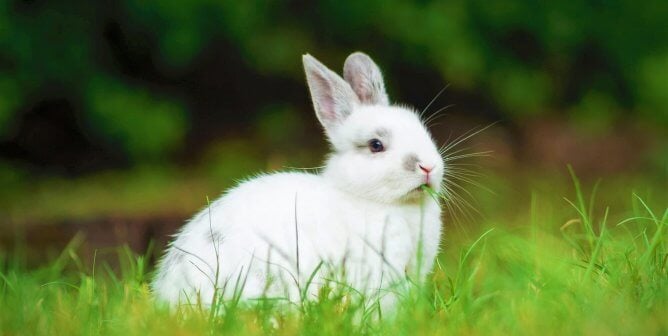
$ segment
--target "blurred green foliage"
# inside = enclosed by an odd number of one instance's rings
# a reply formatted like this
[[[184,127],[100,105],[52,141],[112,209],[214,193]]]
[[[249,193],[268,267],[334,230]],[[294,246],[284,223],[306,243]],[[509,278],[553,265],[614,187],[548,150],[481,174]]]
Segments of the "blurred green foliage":
[[[159,98],[154,96],[142,89],[131,89],[118,82],[111,79],[96,78],[92,81],[87,89],[90,120],[96,125],[103,125],[102,129],[107,135],[123,145],[136,158],[162,154],[164,150],[178,147],[185,131],[185,117],[181,106],[164,98]]]
[[[130,156],[138,159],[160,156],[177,149],[188,130],[189,110],[180,97],[158,89],[145,79],[133,80],[109,64],[116,56],[105,43],[104,25],[112,21],[157,46],[150,56],[159,72],[167,74],[187,72],[205,50],[221,38],[228,42],[249,67],[265,76],[301,77],[300,54],[310,52],[326,60],[339,60],[354,49],[366,50],[383,63],[394,61],[431,71],[458,90],[489,97],[509,119],[558,111],[570,113],[574,120],[600,120],[607,123],[621,115],[668,127],[668,2],[660,0],[639,2],[627,0],[566,2],[558,1],[422,1],[376,0],[350,3],[330,0],[306,2],[193,0],[189,1],[158,1],[127,0],[114,4],[86,1],[4,1],[0,3],[0,132],[6,132],[18,110],[45,95],[44,89],[56,87],[74,100],[83,101],[84,119],[94,131],[121,145]],[[389,73],[390,83],[402,80]],[[266,102],[271,106],[282,102]]]

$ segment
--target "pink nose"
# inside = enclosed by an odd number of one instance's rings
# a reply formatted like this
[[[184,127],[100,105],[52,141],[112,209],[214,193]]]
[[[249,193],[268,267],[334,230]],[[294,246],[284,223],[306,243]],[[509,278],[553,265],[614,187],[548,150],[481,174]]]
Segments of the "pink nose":
[[[418,164],[419,168],[424,172],[428,174],[434,169],[434,166],[429,166],[421,164]]]

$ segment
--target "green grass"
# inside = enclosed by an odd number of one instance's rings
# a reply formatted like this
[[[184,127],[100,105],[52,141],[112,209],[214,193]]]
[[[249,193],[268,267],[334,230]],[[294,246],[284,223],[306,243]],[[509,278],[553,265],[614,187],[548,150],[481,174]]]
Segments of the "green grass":
[[[362,304],[353,290],[340,286],[323,290],[318,298],[308,300],[299,305],[289,305],[272,299],[251,303],[235,300],[220,302],[222,313],[214,314],[196,304],[171,311],[154,300],[149,289],[150,269],[145,256],[138,256],[126,249],[117,250],[120,267],[116,270],[103,263],[84,264],[75,252],[82,238],[76,237],[59,257],[39,269],[27,269],[15,254],[0,257],[0,334],[50,335],[107,334],[133,335],[274,334],[284,335],[405,334],[531,334],[668,334],[668,214],[660,187],[653,193],[618,189],[613,193],[604,185],[585,189],[573,175],[574,189],[566,199],[554,194],[561,184],[552,182],[547,192],[537,184],[525,199],[513,198],[495,202],[483,199],[480,208],[485,215],[478,225],[458,226],[447,223],[443,249],[435,269],[424,286],[415,286],[400,305],[395,318],[378,320],[372,306]],[[615,207],[598,206],[609,200]],[[620,194],[627,202],[619,203]]]

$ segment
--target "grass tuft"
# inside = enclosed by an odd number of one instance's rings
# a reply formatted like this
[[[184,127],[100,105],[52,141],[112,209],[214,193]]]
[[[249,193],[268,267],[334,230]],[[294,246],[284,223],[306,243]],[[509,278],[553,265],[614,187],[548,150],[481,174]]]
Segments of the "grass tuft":
[[[458,232],[446,230],[445,246],[426,284],[417,284],[403,297],[393,318],[379,318],[375,307],[366,303],[354,289],[333,281],[319,291],[317,298],[303,301],[300,307],[293,307],[278,298],[265,298],[246,303],[237,296],[230,300],[215,301],[215,313],[194,302],[173,310],[154,300],[148,286],[150,276],[147,255],[138,255],[125,248],[118,248],[118,269],[96,260],[89,266],[75,253],[84,241],[79,235],[50,263],[35,269],[27,269],[17,255],[0,255],[0,334],[19,335],[87,334],[130,335],[275,334],[279,335],[404,334],[442,335],[447,334],[668,334],[668,243],[667,239],[668,209],[658,206],[649,198],[633,192],[629,203],[621,205],[596,207],[595,202],[604,202],[609,195],[597,192],[597,186],[587,195],[583,185],[572,172],[574,194],[564,201],[549,193],[534,191],[526,205],[518,201],[509,202],[513,211],[499,213],[472,229],[473,238],[462,238]],[[443,197],[424,185],[421,189],[436,201],[442,201]],[[229,287],[242,287],[245,278],[241,277]],[[312,280],[311,276],[304,285],[304,294]]]

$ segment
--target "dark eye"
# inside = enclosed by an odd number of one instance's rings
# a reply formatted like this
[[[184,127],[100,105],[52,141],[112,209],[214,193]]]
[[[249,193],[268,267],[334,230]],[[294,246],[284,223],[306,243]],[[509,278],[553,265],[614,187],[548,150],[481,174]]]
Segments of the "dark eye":
[[[372,153],[376,153],[384,151],[384,147],[381,141],[377,139],[371,139],[370,141],[369,139],[368,146],[369,148]]]

